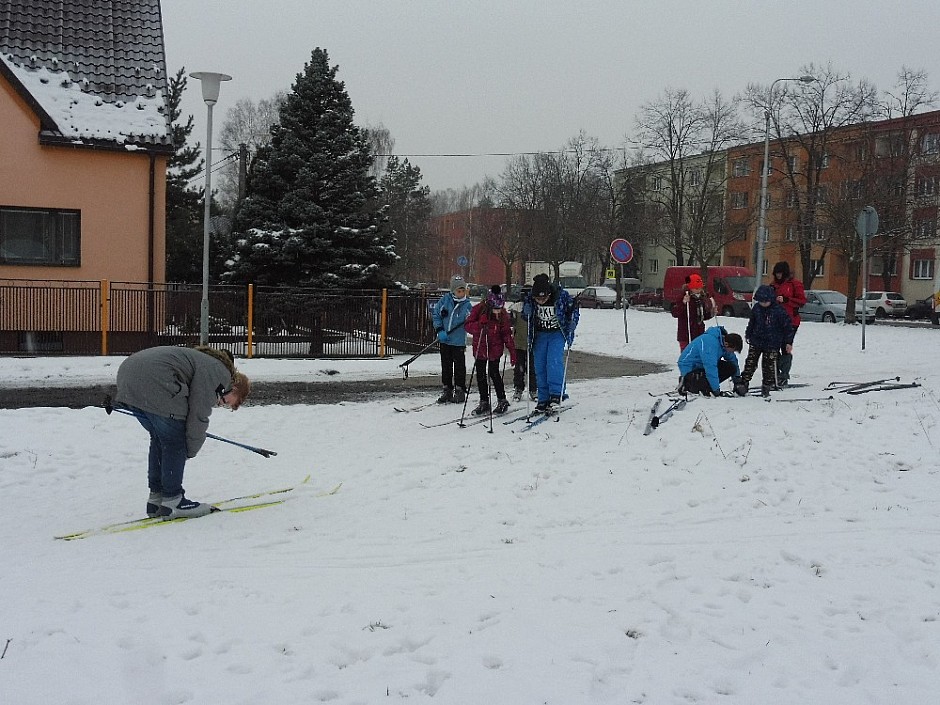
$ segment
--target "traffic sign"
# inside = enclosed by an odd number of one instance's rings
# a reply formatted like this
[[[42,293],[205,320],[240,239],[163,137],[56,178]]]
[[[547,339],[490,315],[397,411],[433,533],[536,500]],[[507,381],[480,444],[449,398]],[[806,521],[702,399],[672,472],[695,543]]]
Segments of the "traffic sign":
[[[463,267],[467,266],[469,262],[468,258],[466,256],[460,255],[462,256],[458,256],[456,262],[458,266]]]
[[[610,248],[611,257],[617,262],[621,264],[625,264],[631,261],[633,257],[633,247],[626,239],[618,238],[611,243]]]
[[[863,239],[869,239],[877,233],[879,225],[879,218],[877,212],[873,206],[865,206],[859,213],[857,217],[855,226],[857,234]]]

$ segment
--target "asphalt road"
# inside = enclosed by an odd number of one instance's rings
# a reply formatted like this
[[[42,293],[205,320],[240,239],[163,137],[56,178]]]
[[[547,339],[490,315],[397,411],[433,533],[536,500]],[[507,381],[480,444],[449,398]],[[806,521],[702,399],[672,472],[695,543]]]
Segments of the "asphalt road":
[[[344,401],[365,401],[371,398],[388,398],[425,391],[436,394],[440,387],[439,378],[429,376],[412,376],[405,380],[399,376],[393,379],[346,382],[254,382],[248,404],[253,405],[282,404],[329,404]],[[82,387],[58,387],[12,388],[0,386],[0,408],[7,409],[38,407],[57,407],[80,408],[91,406],[102,406],[106,397],[115,393],[114,385],[97,385]],[[571,380],[636,376],[666,371],[668,368],[658,364],[622,358],[598,355],[572,350],[568,366],[568,375]]]

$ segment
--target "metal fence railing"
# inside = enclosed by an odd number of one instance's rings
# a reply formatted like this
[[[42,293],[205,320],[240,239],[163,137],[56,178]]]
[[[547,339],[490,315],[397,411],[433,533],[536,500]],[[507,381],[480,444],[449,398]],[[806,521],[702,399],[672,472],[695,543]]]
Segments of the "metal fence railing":
[[[429,311],[438,296],[427,292],[311,290],[245,286],[211,286],[209,292],[209,345],[230,349],[236,355],[250,357],[378,357],[421,349],[434,337]],[[27,280],[0,280],[0,355],[63,355],[126,354],[157,345],[194,345],[199,342],[202,289],[199,285],[171,284],[150,285],[127,282],[42,282]]]

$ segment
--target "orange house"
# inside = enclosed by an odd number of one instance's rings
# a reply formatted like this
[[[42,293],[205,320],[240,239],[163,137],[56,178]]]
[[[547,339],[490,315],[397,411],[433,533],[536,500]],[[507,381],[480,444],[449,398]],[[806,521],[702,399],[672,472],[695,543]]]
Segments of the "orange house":
[[[165,277],[165,182],[167,159],[173,152],[167,97],[167,76],[159,0],[142,0],[132,3],[97,0],[0,0],[0,271],[0,279],[35,280],[162,282]]]

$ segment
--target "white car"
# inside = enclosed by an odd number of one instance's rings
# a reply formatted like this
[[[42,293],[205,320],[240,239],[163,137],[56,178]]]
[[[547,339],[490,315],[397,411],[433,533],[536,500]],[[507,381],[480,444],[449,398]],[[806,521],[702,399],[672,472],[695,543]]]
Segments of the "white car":
[[[903,317],[907,309],[907,302],[899,292],[873,291],[868,291],[865,296],[864,300],[860,299],[856,300],[856,311],[861,313],[863,304],[869,311],[873,311],[877,318],[894,317]]]

